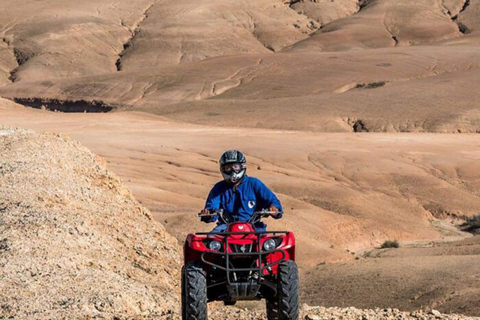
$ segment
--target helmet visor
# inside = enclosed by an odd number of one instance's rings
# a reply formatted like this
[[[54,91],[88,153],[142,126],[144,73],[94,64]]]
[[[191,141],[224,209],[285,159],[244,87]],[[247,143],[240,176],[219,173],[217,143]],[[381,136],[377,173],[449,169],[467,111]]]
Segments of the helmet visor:
[[[239,173],[243,168],[242,164],[238,163],[227,163],[229,164],[225,164],[222,168],[222,172],[226,173],[227,174],[231,174],[232,172]]]

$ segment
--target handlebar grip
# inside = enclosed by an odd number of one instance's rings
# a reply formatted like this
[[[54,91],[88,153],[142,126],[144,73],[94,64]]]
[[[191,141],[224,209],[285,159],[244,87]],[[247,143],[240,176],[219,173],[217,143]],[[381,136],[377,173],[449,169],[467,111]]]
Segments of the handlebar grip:
[[[256,214],[267,215],[276,214],[283,214],[283,212],[279,211],[260,211],[253,213]]]
[[[210,214],[198,213],[198,217],[213,217],[218,215],[216,214]]]
[[[277,211],[271,211],[267,212],[261,215],[261,216],[265,218],[272,217],[272,216],[275,217],[278,215],[283,215],[283,212]]]

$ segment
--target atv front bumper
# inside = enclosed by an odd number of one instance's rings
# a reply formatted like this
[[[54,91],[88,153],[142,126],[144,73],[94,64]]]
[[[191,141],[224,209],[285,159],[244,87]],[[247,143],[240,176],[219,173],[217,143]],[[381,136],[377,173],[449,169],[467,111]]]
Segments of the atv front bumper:
[[[222,251],[206,251],[201,253],[201,261],[215,269],[224,270],[227,276],[224,281],[213,283],[208,286],[209,290],[219,286],[225,286],[228,294],[228,299],[232,301],[243,300],[252,300],[261,298],[260,290],[264,287],[268,287],[268,290],[274,294],[276,291],[276,287],[275,283],[269,280],[269,276],[273,277],[273,267],[284,261],[286,257],[286,253],[283,249],[263,250],[261,243],[261,238],[267,235],[285,235],[289,232],[283,231],[260,231],[256,232],[230,232],[208,233],[198,233],[195,235],[224,236],[224,245]],[[229,250],[230,246],[229,239],[231,235],[255,236],[256,248],[252,248],[252,252],[232,252]],[[256,262],[254,267],[244,268],[235,267],[235,259],[242,258],[252,258]],[[234,280],[237,273],[247,273],[253,275],[248,282],[243,282]],[[267,258],[276,253],[276,259],[269,262]]]

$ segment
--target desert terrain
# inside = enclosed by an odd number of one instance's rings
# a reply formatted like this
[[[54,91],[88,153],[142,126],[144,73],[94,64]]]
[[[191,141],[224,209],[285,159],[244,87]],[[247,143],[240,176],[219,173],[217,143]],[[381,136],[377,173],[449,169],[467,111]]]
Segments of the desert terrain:
[[[195,217],[212,185],[220,179],[217,160],[224,150],[236,147],[247,154],[249,174],[260,178],[278,194],[286,209],[285,219],[268,222],[270,228],[294,230],[298,241],[298,259],[304,283],[303,299],[311,305],[369,308],[430,309],[480,316],[478,236],[475,229],[460,228],[465,221],[478,217],[480,204],[480,83],[480,2],[476,0],[427,0],[415,1],[369,0],[235,1],[231,0],[39,1],[22,0],[13,2],[2,1],[0,23],[0,125],[64,134],[75,139],[104,159],[109,170],[115,172],[157,222],[181,243],[188,232],[211,229]],[[401,249],[377,249],[385,240],[399,240]],[[149,309],[152,314],[165,311]]]
[[[476,134],[390,134],[314,133],[257,129],[230,129],[172,122],[160,117],[131,112],[102,114],[66,114],[26,108],[6,102],[2,108],[3,123],[13,126],[21,125],[39,131],[61,132],[80,141],[106,159],[108,167],[120,175],[139,200],[152,211],[153,217],[181,242],[190,231],[207,231],[212,227],[199,222],[195,214],[202,206],[210,188],[219,178],[217,156],[231,145],[245,151],[249,157],[249,174],[259,177],[276,191],[287,210],[284,219],[268,222],[271,229],[294,230],[298,242],[299,262],[305,281],[305,300],[312,304],[372,307],[390,305],[408,310],[434,306],[444,312],[464,312],[468,314],[478,314],[479,253],[474,250],[452,254],[450,245],[456,247],[455,241],[473,236],[456,228],[466,217],[476,216],[478,173],[480,146]],[[395,259],[388,257],[372,258],[364,253],[390,239],[398,239],[403,246],[430,247],[432,241],[440,243],[448,241],[446,247],[439,247],[439,256],[426,263],[431,253],[412,248],[386,250],[407,250]],[[419,282],[416,265],[425,263],[424,280],[432,285],[431,293],[414,304],[410,299],[426,290]],[[455,297],[467,303],[453,306],[441,302],[454,283],[459,288]],[[372,285],[380,295],[367,301],[359,299],[372,290]],[[402,297],[397,285],[400,278],[406,291]],[[383,282],[377,278],[379,270],[386,273]],[[384,295],[385,289],[400,299],[393,299]],[[445,272],[458,276],[445,278]],[[352,269],[358,272],[359,276],[353,276]],[[408,255],[415,251],[415,259]],[[357,290],[352,292],[352,281]]]
[[[180,249],[177,242],[152,216],[149,210],[141,205],[116,175],[106,169],[105,160],[95,155],[79,143],[61,134],[38,134],[32,131],[1,126],[0,131],[0,146],[3,152],[0,164],[0,177],[2,237],[0,244],[0,278],[3,288],[0,294],[0,317],[11,319],[66,319],[180,319],[179,290]],[[407,312],[392,308],[372,309],[310,307],[304,303],[300,317],[305,320],[322,319],[421,319],[425,320],[444,319],[473,320],[477,318],[456,314],[443,314],[434,309]],[[252,309],[225,307],[213,303],[210,309],[210,319],[265,319],[265,313],[259,305]],[[461,272],[465,271],[463,264],[455,264]],[[375,282],[380,292],[382,282]],[[474,287],[469,297],[475,297]]]

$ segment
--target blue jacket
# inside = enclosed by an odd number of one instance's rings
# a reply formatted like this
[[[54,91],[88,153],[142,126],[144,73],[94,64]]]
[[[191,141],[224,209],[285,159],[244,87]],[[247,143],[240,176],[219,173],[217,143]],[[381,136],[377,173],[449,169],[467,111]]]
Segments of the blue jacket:
[[[259,211],[263,209],[267,209],[273,205],[283,213],[283,210],[280,202],[273,192],[264,185],[259,179],[247,176],[245,176],[242,181],[237,187],[236,191],[234,192],[233,186],[225,181],[220,181],[214,186],[210,192],[206,202],[205,208],[210,210],[221,209],[228,213],[239,221],[248,221],[255,211]],[[266,226],[262,223],[255,227],[264,227]],[[281,218],[281,214],[275,217],[277,219]],[[222,223],[218,221],[218,226]]]

